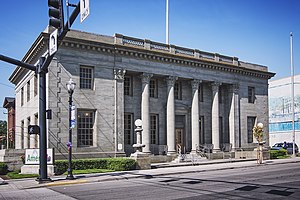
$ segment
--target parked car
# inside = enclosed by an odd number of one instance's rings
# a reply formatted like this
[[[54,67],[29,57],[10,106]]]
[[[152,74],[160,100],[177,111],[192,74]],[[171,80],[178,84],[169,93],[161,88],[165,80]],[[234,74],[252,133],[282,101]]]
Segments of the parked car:
[[[277,143],[272,146],[271,150],[275,150],[286,149],[288,154],[293,154],[293,143],[289,142],[285,142],[287,143]],[[297,144],[295,144],[295,153],[297,154],[299,152]]]

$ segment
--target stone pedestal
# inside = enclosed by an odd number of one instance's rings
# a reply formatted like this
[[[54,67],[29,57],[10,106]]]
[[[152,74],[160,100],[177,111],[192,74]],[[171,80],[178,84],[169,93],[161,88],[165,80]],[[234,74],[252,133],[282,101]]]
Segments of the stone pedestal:
[[[23,164],[21,157],[25,155],[25,150],[23,149],[2,149],[4,150],[0,150],[0,162],[4,162],[8,165],[8,169],[13,171],[16,170],[20,170],[20,169]]]
[[[151,158],[149,154],[138,152],[132,153],[130,157],[134,159],[137,162],[136,167],[138,169],[151,169]]]
[[[263,160],[269,160],[270,158],[270,153],[268,149],[264,147],[262,147],[262,156]],[[254,151],[256,156],[258,154],[257,150],[258,152],[258,148],[255,148]]]
[[[21,168],[21,174],[39,174],[39,165],[23,165]],[[47,172],[48,176],[54,176],[55,172],[54,174],[54,165],[47,165]]]

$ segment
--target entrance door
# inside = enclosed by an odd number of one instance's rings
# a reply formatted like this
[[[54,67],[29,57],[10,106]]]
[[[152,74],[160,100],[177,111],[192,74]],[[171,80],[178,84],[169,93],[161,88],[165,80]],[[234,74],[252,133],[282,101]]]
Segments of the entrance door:
[[[184,135],[183,132],[184,131],[183,128],[176,128],[175,131],[175,135],[176,149],[177,153],[184,153],[184,150],[185,146],[184,148],[183,135]]]

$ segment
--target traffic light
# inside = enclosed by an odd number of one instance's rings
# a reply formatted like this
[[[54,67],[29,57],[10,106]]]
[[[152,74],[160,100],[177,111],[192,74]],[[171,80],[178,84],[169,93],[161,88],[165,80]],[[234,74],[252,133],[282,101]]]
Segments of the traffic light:
[[[63,7],[62,0],[48,0],[49,14],[50,19],[49,20],[49,25],[54,27],[58,29],[60,29],[62,28],[64,24],[63,15]]]

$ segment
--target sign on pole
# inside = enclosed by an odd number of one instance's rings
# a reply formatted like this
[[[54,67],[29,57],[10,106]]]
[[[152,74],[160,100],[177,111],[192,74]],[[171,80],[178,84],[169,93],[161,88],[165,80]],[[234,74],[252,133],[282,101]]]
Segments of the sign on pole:
[[[29,125],[28,128],[28,134],[39,134],[40,132],[40,127],[37,125]]]
[[[49,43],[49,55],[52,56],[55,52],[56,54],[57,48],[57,41],[58,29],[54,29],[56,30],[54,31],[50,34]]]
[[[73,128],[71,129],[75,128],[76,122],[75,105],[72,105],[71,108],[71,122],[70,126],[71,124],[70,128]]]
[[[89,6],[89,0],[80,0],[80,16],[81,14],[80,19],[81,24],[88,16],[90,11]]]

